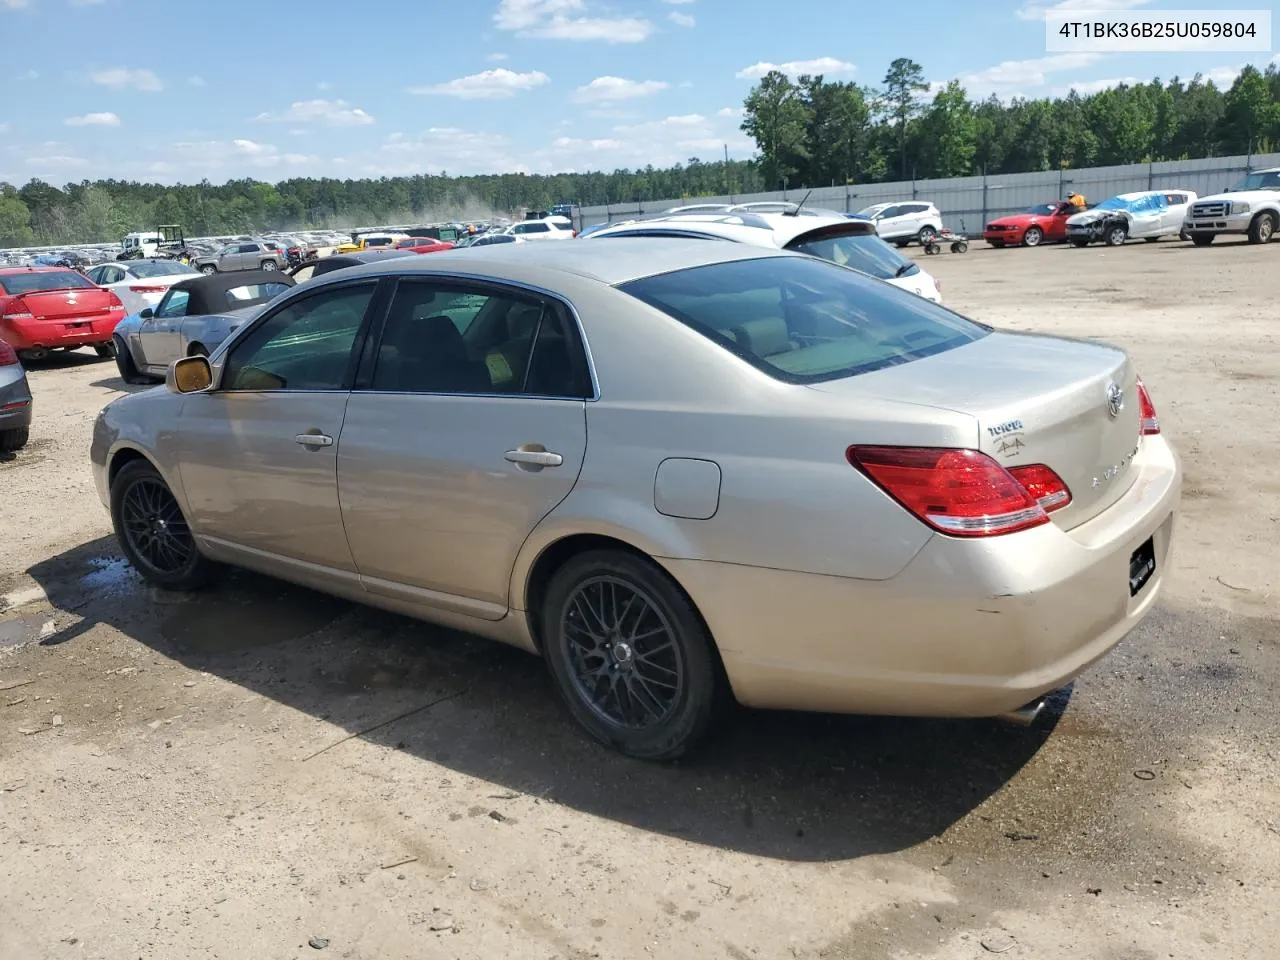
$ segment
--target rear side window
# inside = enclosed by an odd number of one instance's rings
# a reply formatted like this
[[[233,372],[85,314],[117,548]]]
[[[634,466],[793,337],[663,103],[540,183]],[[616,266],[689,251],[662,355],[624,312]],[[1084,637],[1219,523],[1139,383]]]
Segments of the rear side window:
[[[900,364],[950,350],[984,337],[990,330],[921,297],[820,260],[800,257],[775,257],[713,264],[640,279],[622,285],[618,288],[683,323],[780,381],[803,384],[837,379]]]
[[[892,279],[918,273],[920,268],[911,260],[901,255],[895,248],[872,233],[852,232],[845,228],[836,227],[807,233],[792,241],[787,248],[854,269],[878,279]]]

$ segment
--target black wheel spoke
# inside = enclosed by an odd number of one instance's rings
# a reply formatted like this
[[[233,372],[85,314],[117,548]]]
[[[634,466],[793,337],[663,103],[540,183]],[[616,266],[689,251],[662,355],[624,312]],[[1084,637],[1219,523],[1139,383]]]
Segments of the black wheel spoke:
[[[642,588],[618,576],[600,575],[581,582],[565,602],[561,618],[561,630],[573,683],[583,701],[601,718],[613,726],[640,730],[664,722],[676,709],[684,688],[683,662],[675,633],[662,608]]]
[[[173,495],[158,477],[141,476],[131,484],[121,499],[120,531],[139,559],[157,573],[168,575],[178,574],[188,565],[195,554],[195,544],[190,530]]]

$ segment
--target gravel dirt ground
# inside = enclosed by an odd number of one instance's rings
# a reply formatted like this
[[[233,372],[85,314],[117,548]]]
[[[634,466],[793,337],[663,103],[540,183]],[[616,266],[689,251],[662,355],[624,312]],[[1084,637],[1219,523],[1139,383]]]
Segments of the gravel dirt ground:
[[[1275,467],[1280,441],[1280,247],[1164,242],[1103,249],[986,250],[919,258],[942,280],[948,304],[997,326],[1111,340],[1131,350],[1187,469],[1183,508],[1161,605],[1145,624],[1061,697],[1045,726],[742,713],[700,758],[665,767],[628,761],[587,743],[561,714],[538,661],[518,652],[248,575],[233,576],[208,595],[171,595],[145,588],[121,559],[89,474],[87,453],[94,414],[124,388],[111,365],[80,354],[33,367],[36,418],[30,447],[0,464],[0,957],[9,958],[565,958],[982,958],[1275,958],[1280,932],[1280,697],[1280,486]]]

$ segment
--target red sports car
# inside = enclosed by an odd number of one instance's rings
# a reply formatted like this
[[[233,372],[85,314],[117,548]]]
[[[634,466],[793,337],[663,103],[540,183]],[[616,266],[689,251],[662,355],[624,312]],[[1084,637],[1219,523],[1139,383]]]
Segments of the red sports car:
[[[1019,213],[990,221],[985,227],[984,238],[991,246],[1022,245],[1033,247],[1045,242],[1064,242],[1066,238],[1066,222],[1069,217],[1080,212],[1082,208],[1068,202],[1037,204]]]
[[[395,244],[395,249],[406,250],[418,254],[433,253],[453,249],[455,244],[448,241],[436,240],[429,237],[415,238],[410,237],[399,241]]]
[[[0,267],[0,338],[8,342],[22,359],[39,360],[53,350],[93,346],[100,357],[112,357],[112,332],[125,314],[125,307],[113,292],[96,286],[82,275],[70,269],[53,267]]]

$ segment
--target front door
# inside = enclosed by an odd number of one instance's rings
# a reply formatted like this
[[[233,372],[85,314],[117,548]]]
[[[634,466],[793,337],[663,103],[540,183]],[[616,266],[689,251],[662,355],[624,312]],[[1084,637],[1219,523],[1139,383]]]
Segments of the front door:
[[[139,326],[137,337],[144,365],[154,370],[164,368],[180,355],[180,326],[186,313],[190,295],[187,290],[170,288],[156,308],[152,317],[142,320]]]
[[[183,406],[177,439],[181,476],[192,521],[197,533],[248,566],[290,565],[306,581],[355,573],[338,506],[335,457],[358,350],[376,281],[357,281],[290,301],[265,316],[230,348],[214,390],[189,396]]]
[[[1164,219],[1168,206],[1162,195],[1148,195],[1136,201],[1132,213],[1129,235],[1133,237],[1151,237],[1158,236],[1164,231]]]
[[[402,279],[391,304],[366,389],[357,384],[349,402],[338,449],[338,487],[349,543],[365,587],[371,592],[496,620],[507,612],[509,580],[518,551],[536,525],[570,493],[578,477],[586,447],[585,400],[593,392],[578,328],[558,302],[509,288]]]

